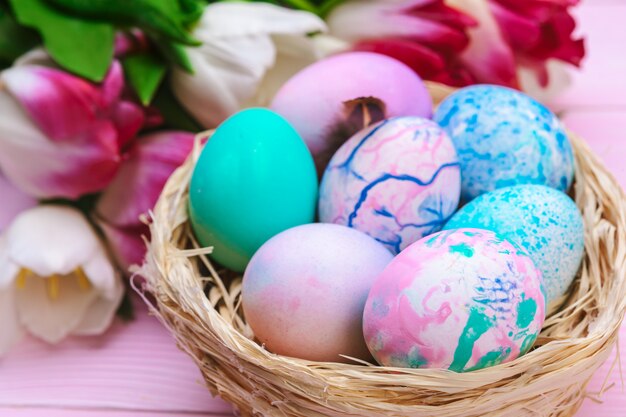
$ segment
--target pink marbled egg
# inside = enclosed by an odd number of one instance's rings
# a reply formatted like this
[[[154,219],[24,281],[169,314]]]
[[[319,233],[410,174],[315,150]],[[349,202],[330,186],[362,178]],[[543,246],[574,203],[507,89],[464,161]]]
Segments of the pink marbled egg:
[[[274,97],[271,108],[289,121],[303,138],[313,155],[319,174],[323,172],[332,155],[349,137],[369,124],[389,117],[402,116],[432,117],[432,100],[421,78],[407,66],[399,61],[384,55],[366,52],[349,52],[332,56],[317,62],[298,73],[286,82]]]
[[[387,267],[373,285],[365,307],[363,331],[370,351],[379,363],[388,366],[422,368],[442,368],[460,372],[475,370],[513,360],[529,350],[538,336],[544,321],[545,309],[545,294],[541,272],[525,252],[492,232],[478,229],[459,229],[437,233],[418,241],[399,254]]]
[[[383,121],[354,135],[334,155],[324,174],[320,188],[319,215],[322,222],[340,224],[355,228],[368,234],[382,243],[394,253],[398,253],[407,246],[425,236],[440,230],[454,212],[459,202],[461,182],[458,158],[451,139],[435,122],[418,117],[398,117]]]
[[[291,228],[270,239],[255,254],[245,270],[242,291],[244,312],[247,320],[259,341],[272,352],[288,356],[319,361],[346,362],[342,355],[364,359],[371,358],[362,335],[362,313],[370,287],[376,278],[392,258],[391,253],[382,245],[363,233],[343,226],[317,223]]]

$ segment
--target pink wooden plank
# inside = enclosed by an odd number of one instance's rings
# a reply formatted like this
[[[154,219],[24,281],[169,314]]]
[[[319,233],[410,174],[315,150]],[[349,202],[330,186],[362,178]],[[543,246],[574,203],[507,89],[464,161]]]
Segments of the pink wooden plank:
[[[118,323],[104,336],[92,338],[71,338],[56,346],[50,346],[31,338],[27,339],[0,361],[0,407],[21,406],[58,408],[63,407],[96,409],[100,408],[171,412],[230,413],[231,407],[220,400],[212,398],[202,385],[200,373],[190,359],[177,348],[172,338],[156,319],[148,316],[145,306],[137,303],[137,320],[128,324]]]
[[[596,154],[600,156],[605,164],[618,180],[622,187],[626,189],[626,165],[624,162],[626,159],[626,109],[622,111],[607,110],[587,111],[569,111],[565,113],[563,119],[567,127],[578,134],[584,137]]]
[[[579,31],[587,38],[587,56],[580,71],[573,71],[573,83],[570,89],[565,92],[553,101],[553,106],[559,110],[575,108],[588,108],[592,106],[599,106],[606,109],[616,106],[626,107],[626,83],[624,79],[626,72],[626,55],[623,50],[626,43],[626,26],[624,22],[626,15],[626,3],[622,0],[587,0],[581,2],[581,6],[575,9],[575,14],[579,23]]]
[[[229,414],[212,414],[189,412],[167,412],[151,411],[147,412],[141,411],[105,410],[71,409],[64,408],[60,409],[40,408],[20,408],[12,407],[10,408],[0,407],[0,415],[8,417],[204,417],[208,416],[213,417],[229,417],[233,415]]]

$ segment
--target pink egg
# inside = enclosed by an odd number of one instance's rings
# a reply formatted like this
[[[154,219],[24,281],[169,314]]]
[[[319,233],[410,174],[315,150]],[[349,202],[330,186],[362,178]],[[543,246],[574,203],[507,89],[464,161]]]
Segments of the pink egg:
[[[380,364],[388,366],[422,368],[442,368],[460,372],[475,370],[511,361],[527,352],[533,345],[543,325],[545,314],[545,294],[541,272],[525,252],[492,232],[478,229],[459,229],[437,233],[418,241],[399,254],[388,266],[372,286],[364,312],[364,335],[370,351]]]
[[[323,171],[330,158],[343,142],[355,133],[368,125],[389,117],[400,116],[419,116],[429,118],[432,114],[432,101],[421,79],[406,65],[392,58],[378,54],[366,52],[351,52],[333,56],[317,62],[301,71],[285,83],[274,98],[271,108],[286,118],[302,136],[314,157],[319,174]]]
[[[368,292],[374,280],[391,260],[392,256],[382,245],[363,233],[343,226],[324,224],[308,224],[287,230],[267,241],[255,254],[246,269],[243,280],[242,295],[245,316],[257,339],[270,351],[287,356],[317,361],[348,362],[341,355],[363,359],[371,358],[362,334],[362,314]]]
[[[340,224],[355,228],[368,234],[387,246],[394,254],[426,235],[439,231],[453,214],[459,202],[461,185],[459,160],[451,140],[439,126],[430,120],[418,117],[399,117],[386,120],[359,132],[351,138],[336,152],[325,171],[320,187],[319,214],[321,222]]]

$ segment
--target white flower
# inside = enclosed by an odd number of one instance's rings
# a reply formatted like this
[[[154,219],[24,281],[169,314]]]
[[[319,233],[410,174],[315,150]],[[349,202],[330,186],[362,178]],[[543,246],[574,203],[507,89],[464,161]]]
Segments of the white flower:
[[[9,347],[20,338],[23,329],[47,342],[56,343],[69,334],[89,335],[102,333],[110,324],[123,295],[123,287],[110,262],[102,244],[87,221],[81,213],[71,207],[44,205],[22,212],[7,229],[5,234],[0,238],[0,315],[2,322],[0,329],[0,354],[6,352]]]
[[[194,30],[193,36],[203,42],[203,46],[186,49],[195,73],[190,74],[178,69],[174,70],[171,80],[174,93],[186,109],[202,124],[208,128],[215,127],[230,115],[243,108],[251,106],[266,106],[283,83],[298,71],[319,59],[322,53],[317,49],[316,44],[307,34],[325,31],[327,27],[320,18],[308,12],[287,9],[267,3],[219,2],[207,6],[200,21]]]

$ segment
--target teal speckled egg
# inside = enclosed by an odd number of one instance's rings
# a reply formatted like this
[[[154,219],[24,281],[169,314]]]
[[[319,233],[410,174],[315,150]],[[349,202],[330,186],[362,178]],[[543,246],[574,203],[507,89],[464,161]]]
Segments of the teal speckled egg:
[[[445,225],[444,230],[463,228],[479,228],[494,231],[508,240],[521,246],[530,256],[543,274],[549,303],[565,294],[578,271],[584,253],[584,233],[582,216],[576,205],[566,194],[549,187],[537,185],[520,185],[499,189],[482,195],[461,208]]]
[[[190,185],[189,198],[189,212],[192,228],[201,245],[214,247],[211,258],[223,265],[238,272],[243,272],[248,262],[259,247],[273,236],[289,228],[314,221],[317,201],[317,176],[312,156],[302,139],[290,124],[278,114],[266,109],[255,108],[242,111],[232,116],[220,125],[205,146],[195,167]]]

